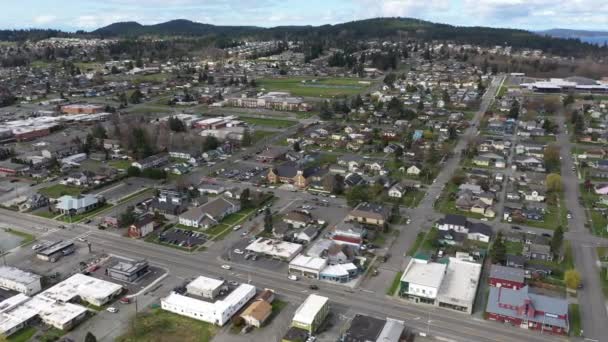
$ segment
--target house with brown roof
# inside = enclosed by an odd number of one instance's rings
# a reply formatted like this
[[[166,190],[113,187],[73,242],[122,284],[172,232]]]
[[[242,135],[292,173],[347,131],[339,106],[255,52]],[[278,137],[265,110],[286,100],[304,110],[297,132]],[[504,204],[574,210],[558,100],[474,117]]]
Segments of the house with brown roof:
[[[252,303],[245,309],[241,315],[247,325],[252,326],[259,328],[268,318],[272,312],[272,307],[270,303],[264,300],[257,300]]]
[[[383,205],[371,203],[363,202],[357,205],[347,216],[347,221],[356,221],[360,223],[369,225],[382,226],[389,221],[390,212],[389,209]]]
[[[283,217],[283,221],[295,228],[302,228],[313,222],[313,218],[311,214],[305,211],[297,210],[292,210]]]
[[[150,214],[147,214],[140,217],[129,227],[128,232],[129,237],[138,239],[146,236],[154,231],[154,215]]]

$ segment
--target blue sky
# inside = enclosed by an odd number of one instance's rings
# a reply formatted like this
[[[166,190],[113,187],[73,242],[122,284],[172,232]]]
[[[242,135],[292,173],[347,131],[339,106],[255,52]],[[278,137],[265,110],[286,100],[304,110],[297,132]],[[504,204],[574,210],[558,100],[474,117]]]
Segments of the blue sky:
[[[219,25],[252,25],[268,27],[282,25],[314,25],[329,24],[380,16],[404,16],[457,25],[471,26],[475,25],[531,29],[566,28],[608,30],[608,0],[376,0],[102,0],[4,0],[0,14],[0,28],[56,28],[66,30],[90,30],[119,21],[137,21],[144,24],[156,23],[176,19],[185,19]]]

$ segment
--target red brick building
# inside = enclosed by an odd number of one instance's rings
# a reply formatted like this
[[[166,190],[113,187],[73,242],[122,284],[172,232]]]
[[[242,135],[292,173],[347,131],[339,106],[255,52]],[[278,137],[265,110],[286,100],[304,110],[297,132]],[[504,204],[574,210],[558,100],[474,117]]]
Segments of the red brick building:
[[[525,273],[524,269],[509,267],[498,265],[492,265],[489,276],[489,285],[493,287],[504,287],[518,290],[525,286]]]

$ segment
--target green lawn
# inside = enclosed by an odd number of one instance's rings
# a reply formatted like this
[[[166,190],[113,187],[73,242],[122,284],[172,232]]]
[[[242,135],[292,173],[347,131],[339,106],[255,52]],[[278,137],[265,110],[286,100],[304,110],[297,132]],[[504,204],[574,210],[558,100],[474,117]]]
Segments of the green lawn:
[[[522,255],[523,248],[523,244],[522,242],[518,242],[506,241],[506,239],[504,243],[506,247],[506,252],[507,254],[518,255]]]
[[[421,246],[422,250],[427,251],[434,251],[437,238],[438,238],[438,229],[434,227],[429,230],[424,239]]]
[[[392,282],[390,287],[387,289],[386,294],[390,296],[393,296],[399,287],[400,283],[400,280],[402,276],[403,272],[399,271],[401,272],[397,272]]]
[[[118,342],[137,342],[160,341],[199,342],[207,342],[211,340],[217,332],[217,328],[211,324],[200,321],[158,309],[156,309],[150,313],[142,313],[136,316],[127,333],[116,340]]]
[[[581,320],[580,313],[579,304],[569,304],[569,312],[568,317],[569,315],[570,331],[571,335],[576,336],[581,336]]]
[[[106,203],[106,204],[91,211],[76,215],[74,215],[70,217],[65,215],[57,219],[64,222],[73,223],[77,223],[84,220],[88,218],[90,218],[111,207],[112,207],[112,204]]]
[[[125,170],[129,168],[131,166],[132,162],[133,161],[127,160],[111,160],[113,161],[109,161],[107,164],[112,167],[121,170]]]
[[[59,214],[51,212],[47,210],[39,210],[41,211],[34,212],[33,215],[45,218],[47,218],[51,219],[59,215]]]
[[[277,132],[260,130],[255,130],[252,135],[252,139],[253,143],[255,143],[267,138],[271,137],[277,134]]]
[[[268,318],[263,325],[264,326],[268,326],[276,316],[278,316],[283,309],[288,306],[288,304],[290,303],[276,299],[271,303],[272,309],[271,315]]]
[[[408,256],[412,256],[415,255],[418,249],[424,240],[426,233],[424,232],[419,232],[417,235],[416,240],[415,240],[413,245],[408,249],[407,254]]]
[[[49,187],[43,188],[39,190],[39,194],[40,193],[50,198],[58,198],[62,196],[67,195],[76,196],[82,194],[82,189],[77,187],[69,186],[58,184]]]
[[[50,342],[59,340],[60,338],[66,334],[66,332],[62,330],[53,327],[48,330],[38,337],[37,341],[44,342]]]
[[[268,127],[280,129],[290,127],[298,123],[297,122],[289,120],[276,119],[268,118],[257,118],[253,117],[239,116],[238,120],[239,119],[251,125],[263,126]]]
[[[24,245],[29,243],[35,240],[35,236],[31,234],[16,230],[9,228],[4,230],[13,235],[18,236],[22,238],[21,245]]]
[[[370,84],[359,83],[366,82],[358,79],[344,78],[320,78],[298,77],[263,79],[257,81],[258,87],[263,88],[267,91],[283,91],[288,92],[295,96],[316,97],[326,97],[347,96],[359,94],[369,88]]]
[[[36,334],[37,330],[33,327],[27,327],[10,336],[7,340],[10,342],[26,342],[28,341]]]
[[[118,201],[118,204],[124,203],[125,202],[142,195],[148,193],[152,194],[153,190],[153,189],[146,188],[141,190],[140,190],[130,195],[128,195],[122,198]]]

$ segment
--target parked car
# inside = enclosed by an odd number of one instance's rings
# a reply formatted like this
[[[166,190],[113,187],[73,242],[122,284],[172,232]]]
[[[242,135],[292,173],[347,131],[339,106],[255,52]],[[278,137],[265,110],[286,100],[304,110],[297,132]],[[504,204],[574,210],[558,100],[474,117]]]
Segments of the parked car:
[[[289,275],[288,278],[289,280],[296,281],[298,280],[298,277],[295,275]]]
[[[239,230],[242,226],[241,225],[237,225],[233,227],[234,232],[235,231]]]
[[[313,284],[308,287],[312,290],[317,290],[320,288],[316,285]]]
[[[244,254],[244,251],[239,249],[235,249],[234,252],[235,253],[240,255]]]
[[[231,270],[231,266],[229,265],[224,264],[224,265],[221,266],[221,268],[227,270]]]
[[[117,308],[113,307],[108,307],[106,310],[111,313],[117,313],[119,310]]]

